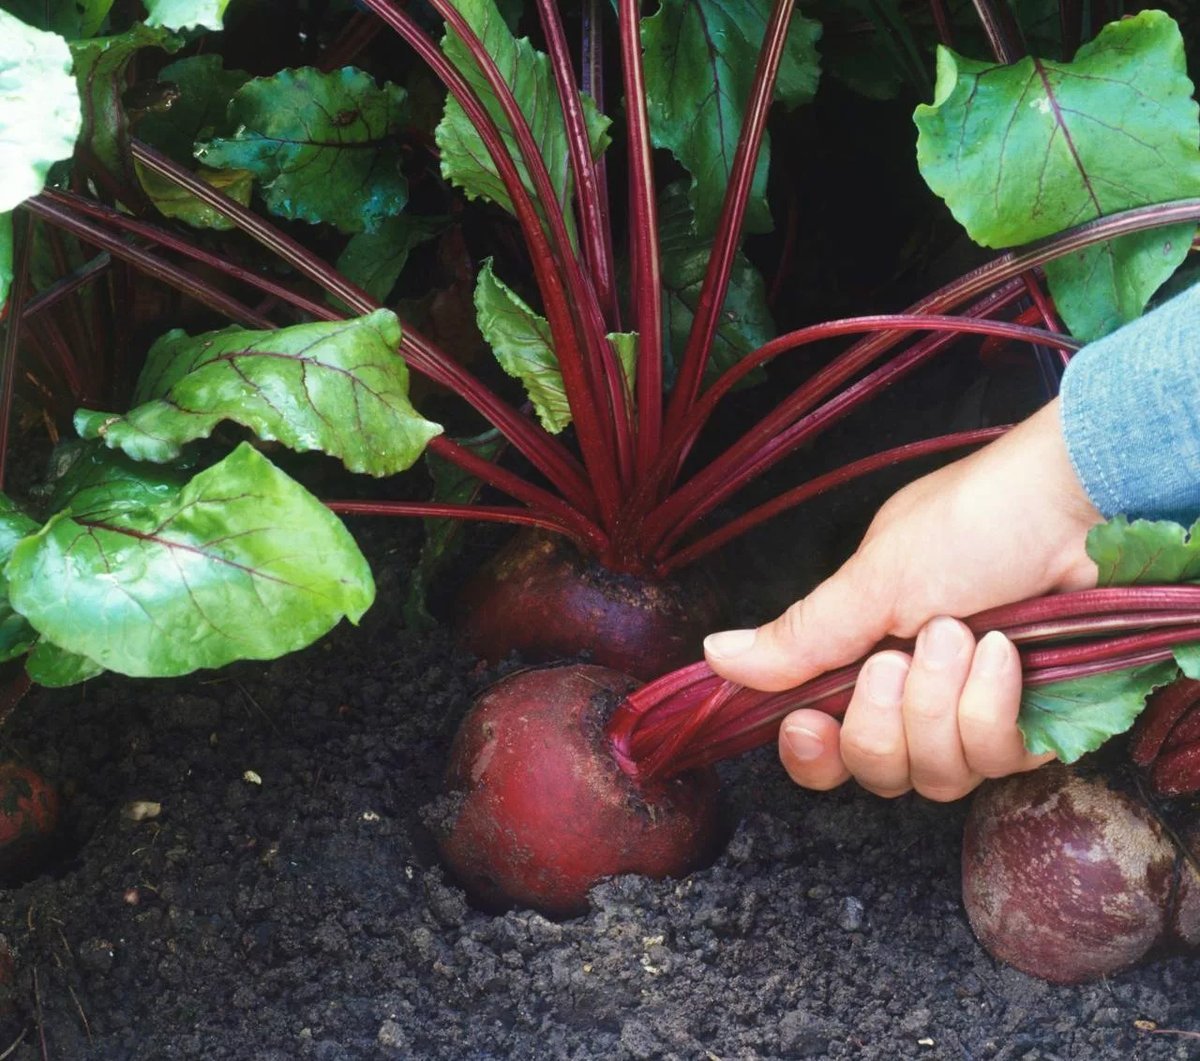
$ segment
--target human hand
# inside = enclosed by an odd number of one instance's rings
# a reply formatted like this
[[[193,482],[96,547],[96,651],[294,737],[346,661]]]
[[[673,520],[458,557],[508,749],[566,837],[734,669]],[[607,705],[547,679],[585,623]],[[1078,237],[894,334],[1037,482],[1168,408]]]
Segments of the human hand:
[[[949,801],[969,793],[982,779],[1032,769],[1052,757],[1029,755],[1016,725],[1021,689],[1020,663],[1015,646],[997,631],[978,640],[955,617],[1046,593],[1093,587],[1098,571],[1084,550],[1087,530],[1103,518],[1084,493],[1069,461],[1056,400],[994,443],[903,488],[880,509],[855,554],[833,575],[775,620],[755,630],[724,631],[705,640],[709,666],[729,680],[763,691],[785,690],[861,657],[886,636],[917,637],[912,655],[890,649],[873,655],[864,664],[842,723],[817,710],[797,710],[783,721],[779,741],[781,761],[796,782],[810,789],[830,789],[852,777],[878,795],[895,796],[913,789],[934,800]]]

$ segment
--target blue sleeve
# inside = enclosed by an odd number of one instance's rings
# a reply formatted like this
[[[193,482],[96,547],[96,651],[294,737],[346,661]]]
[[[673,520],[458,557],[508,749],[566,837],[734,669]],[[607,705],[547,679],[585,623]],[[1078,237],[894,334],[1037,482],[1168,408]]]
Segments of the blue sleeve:
[[[1063,429],[1070,458],[1089,497],[1105,516],[1124,514],[1132,518],[1171,519],[1190,525],[1200,514],[1200,285],[1196,285],[1143,317],[1082,349],[1070,362],[1062,379],[1061,398]]]

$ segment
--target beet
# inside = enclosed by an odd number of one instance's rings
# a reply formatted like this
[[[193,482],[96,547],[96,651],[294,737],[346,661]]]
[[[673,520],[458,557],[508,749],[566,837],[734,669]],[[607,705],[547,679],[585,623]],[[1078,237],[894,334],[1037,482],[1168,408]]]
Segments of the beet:
[[[588,890],[602,878],[634,872],[656,878],[683,876],[713,859],[721,839],[716,776],[710,767],[642,788],[619,767],[602,729],[610,711],[637,682],[626,675],[603,667],[577,664],[517,673],[486,689],[463,721],[452,748],[447,780],[457,805],[452,822],[438,839],[442,857],[477,905],[494,912],[517,905],[560,918],[586,913]]]
[[[40,774],[12,760],[0,762],[0,882],[6,883],[27,878],[39,870],[39,862],[51,845],[59,814],[59,797],[56,789]]]
[[[1156,952],[1196,943],[1200,932],[1200,877],[1149,809],[1138,799],[1060,764],[1051,764],[1035,772],[984,784],[977,794],[967,819],[963,853],[963,897],[968,917],[979,940],[993,956],[1029,974],[1058,983],[1081,983],[1130,967]]]
[[[700,573],[692,572],[685,577],[656,580],[615,573],[581,555],[567,540],[538,532],[521,532],[465,587],[460,603],[459,635],[467,649],[494,664],[514,650],[528,661],[555,661],[589,652],[594,662],[646,680],[700,659],[703,637],[721,625],[723,609],[717,590]]]

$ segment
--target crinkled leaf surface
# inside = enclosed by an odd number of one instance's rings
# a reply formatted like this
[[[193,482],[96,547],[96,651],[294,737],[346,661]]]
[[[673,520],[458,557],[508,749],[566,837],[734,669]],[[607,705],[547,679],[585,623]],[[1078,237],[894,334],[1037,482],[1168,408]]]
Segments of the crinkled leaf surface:
[[[1179,667],[1169,660],[1148,666],[1024,689],[1018,722],[1027,748],[1034,753],[1053,752],[1064,762],[1072,762],[1106,742],[1111,736],[1127,731],[1142,710],[1147,696],[1156,688],[1169,683],[1179,674]]]
[[[1097,563],[1099,570],[1098,585],[1103,586],[1200,581],[1200,523],[1189,529],[1171,521],[1129,520],[1120,516],[1093,528],[1087,538],[1088,555]]]
[[[355,234],[348,242],[336,263],[339,272],[382,303],[390,294],[406,264],[410,253],[418,245],[436,236],[445,229],[448,223],[447,219],[438,217],[421,217],[402,214],[383,221],[375,232]]]
[[[232,131],[227,116],[229,105],[237,91],[250,80],[250,74],[240,70],[225,70],[221,55],[208,53],[178,60],[162,68],[157,75],[157,82],[176,86],[179,95],[168,109],[146,113],[140,120],[137,127],[139,137],[182,163],[191,164],[196,141]]]
[[[113,0],[5,0],[4,6],[9,12],[33,27],[58,34],[70,40],[91,37],[100,30],[113,4]]]
[[[1051,750],[1068,762],[1100,746],[1110,737],[1128,729],[1155,687],[1171,681],[1180,666],[1191,677],[1200,677],[1200,645],[1179,645],[1175,650],[1176,661],[1025,690],[1019,721],[1029,749],[1035,752]],[[1191,530],[1170,521],[1128,520],[1119,516],[1089,531],[1086,549],[1099,568],[1098,586],[1200,582],[1200,521]]]
[[[1067,64],[1028,57],[1010,66],[970,60],[940,48],[934,104],[917,108],[918,162],[924,178],[978,243],[996,248],[1020,244],[1126,208],[1200,194],[1200,128],[1178,27],[1164,12],[1148,11],[1107,26]],[[1069,328],[1082,338],[1093,339],[1138,316],[1153,292],[1186,256],[1194,224],[1134,235],[1094,247],[1046,266],[1052,292]]]
[[[478,326],[501,366],[508,374],[522,382],[544,428],[551,433],[561,432],[571,421],[571,413],[557,357],[553,347],[548,321],[537,313],[495,275],[490,258],[479,272],[474,298]],[[633,386],[636,358],[636,333],[613,333],[606,336],[620,362],[629,386]]]
[[[158,211],[166,217],[182,221],[195,227],[223,231],[233,230],[237,226],[224,215],[193,195],[185,188],[145,167],[135,160],[134,168],[143,190]],[[254,182],[254,175],[244,170],[216,170],[201,166],[196,176],[243,206],[249,206]]]
[[[504,77],[530,125],[562,209],[569,207],[573,185],[569,165],[569,147],[548,56],[535,50],[526,38],[515,39],[492,0],[460,0],[456,6],[482,41]],[[513,212],[509,196],[483,143],[459,105],[448,98],[443,118],[436,130],[443,175],[466,192],[469,197],[483,197]],[[529,192],[538,200],[512,131],[484,76],[479,71],[462,41],[450,31],[442,41],[442,49],[471,85],[501,131],[505,143]],[[583,107],[594,157],[607,147],[609,120],[598,111],[590,97],[584,96]]]
[[[490,258],[479,272],[474,298],[479,329],[492,348],[498,362],[509,375],[521,381],[544,428],[551,433],[561,432],[571,421],[571,414],[548,323],[506,285],[495,276]]]
[[[125,73],[140,49],[151,48],[174,52],[182,46],[182,40],[165,28],[154,28],[138,23],[123,34],[72,42],[70,46],[74,59],[74,69],[79,95],[83,102],[83,127],[80,139],[89,145],[97,160],[112,173],[123,176],[129,130],[127,117],[121,100],[127,85]]]
[[[148,12],[147,24],[153,26],[162,26],[172,30],[180,30],[198,27],[220,31],[223,27],[223,17],[230,0],[143,0]]]
[[[408,370],[396,351],[400,340],[400,325],[392,312],[380,310],[353,320],[299,325],[272,331],[251,331],[234,328],[192,337],[178,330],[167,333],[151,347],[135,396],[136,408],[123,416],[83,410],[76,415],[76,427],[83,438],[97,438],[137,459],[163,462],[175,459],[187,442],[208,436],[219,422],[232,419],[266,440],[278,441],[298,451],[320,450],[340,459],[349,470],[382,476],[408,469],[441,427],[422,418],[408,401]]]
[[[262,181],[265,201],[273,214],[314,223],[329,222],[348,233],[374,230],[386,218],[400,213],[408,199],[407,183],[400,171],[400,156],[395,138],[400,126],[405,92],[390,82],[379,88],[371,76],[350,66],[327,74],[312,68],[287,69],[272,77],[253,79],[237,91],[228,114],[237,131],[227,137],[218,136],[197,146],[196,157],[210,167],[248,170]]]
[[[109,669],[133,676],[173,676],[242,659],[269,659],[306,646],[345,616],[356,622],[374,599],[370,570],[346,528],[315,498],[244,442],[227,459],[197,475],[173,497],[141,509],[119,506],[108,512],[94,495],[85,512],[72,505],[17,545],[7,569],[13,604],[48,641]]]
[[[55,34],[33,28],[4,10],[0,10],[0,213],[8,211],[43,188],[50,165],[71,155],[82,125],[79,93],[71,73],[72,57],[66,41]],[[0,302],[4,299],[3,280],[0,272]]]
[[[664,0],[656,15],[642,22],[648,114],[655,146],[668,148],[692,176],[691,194],[698,229],[705,235],[715,231],[771,7],[770,0]],[[790,107],[809,101],[816,91],[820,68],[816,45],[821,33],[820,24],[795,13],[792,18],[774,96]],[[764,137],[745,220],[747,232],[770,231],[772,223],[765,197],[769,154],[769,141]]]
[[[697,306],[711,248],[711,241],[695,232],[691,208],[682,185],[678,183],[666,187],[659,203],[661,270],[664,293],[664,322],[672,365],[684,349]],[[708,383],[720,372],[775,336],[775,326],[767,305],[765,284],[757,271],[740,252],[735,259],[728,291],[704,377]]]

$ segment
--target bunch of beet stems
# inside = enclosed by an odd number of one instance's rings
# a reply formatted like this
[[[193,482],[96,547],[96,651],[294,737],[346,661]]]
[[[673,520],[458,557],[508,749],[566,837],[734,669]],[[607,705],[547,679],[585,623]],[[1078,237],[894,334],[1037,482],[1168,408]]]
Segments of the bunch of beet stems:
[[[450,0],[430,1],[463,43],[505,116],[512,138],[503,133],[470,83],[412,17],[392,0],[364,0],[363,5],[412,46],[463,108],[494,162],[526,240],[575,425],[578,456],[408,324],[399,351],[413,370],[459,395],[501,433],[538,474],[535,481],[513,472],[442,436],[430,442],[430,451],[512,499],[513,504],[330,501],[342,513],[447,517],[535,526],[560,534],[613,570],[660,577],[694,561],[778,512],[872,469],[988,440],[988,432],[949,435],[889,450],[758,506],[727,527],[696,536],[697,524],[717,505],[831,425],[968,333],[1053,346],[1066,354],[1076,345],[1061,336],[1035,270],[1044,263],[1099,241],[1200,217],[1200,200],[1183,200],[1114,215],[1009,254],[947,285],[902,313],[827,322],[784,335],[753,352],[705,390],[701,384],[726,296],[793,2],[776,0],[768,21],[710,260],[670,401],[663,402],[661,288],[653,158],[649,135],[636,0],[620,0],[618,10],[628,135],[632,320],[621,322],[604,160],[593,159],[581,107],[581,89],[603,106],[598,0],[586,0],[581,80],[576,79],[559,13],[553,0],[537,0],[568,137],[575,204],[559,202],[528,123],[494,59]],[[337,320],[346,314],[202,249],[175,233],[69,192],[47,191],[26,202],[31,212],[250,328],[274,327],[266,311],[278,304],[315,319]],[[680,483],[684,461],[718,401],[752,369],[805,345],[854,333],[865,334],[708,466]],[[132,141],[135,160],[210,206],[357,315],[379,308],[379,303],[285,233],[145,144]],[[266,300],[253,307],[145,246],[148,241],[259,291]],[[628,387],[605,334],[630,327],[639,333],[636,394]],[[1047,331],[991,318],[1028,295]],[[919,332],[931,333],[896,353],[896,348]],[[580,239],[572,240],[568,217],[574,216]],[[526,187],[518,157],[536,194]]]
[[[605,730],[621,769],[641,782],[665,780],[695,768],[728,759],[775,740],[783,717],[795,710],[808,707],[839,717],[848,706],[862,660],[783,692],[759,692],[720,678],[703,662],[672,672],[635,690],[617,707]],[[1141,667],[1171,659],[1176,647],[1200,640],[1200,585],[1180,584],[1089,589],[1032,599],[980,612],[965,621],[976,636],[995,630],[1003,632],[1019,647],[1025,687],[1036,687]],[[912,643],[890,638],[878,647],[912,650]]]

